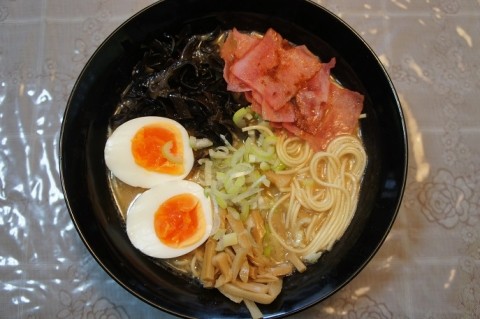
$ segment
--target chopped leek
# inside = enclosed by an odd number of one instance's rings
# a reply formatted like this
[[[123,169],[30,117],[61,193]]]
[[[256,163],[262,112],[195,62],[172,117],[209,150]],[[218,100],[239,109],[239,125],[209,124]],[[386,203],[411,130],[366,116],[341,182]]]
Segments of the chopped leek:
[[[220,137],[225,144],[228,149],[232,151],[236,151],[236,150],[226,138],[223,134],[220,134]]]
[[[238,244],[238,237],[236,233],[227,233],[229,234],[225,234],[218,240],[216,248],[216,251],[222,251],[227,247],[232,246]]]
[[[246,126],[246,121],[245,119],[251,118],[251,108],[243,107],[236,111],[233,116],[233,121],[237,127],[242,128]],[[247,117],[247,115],[250,115],[250,116]]]
[[[213,239],[218,240],[222,238],[225,234],[226,230],[222,228],[218,228],[214,235],[213,234]]]
[[[165,143],[162,148],[162,155],[170,162],[178,164],[183,162],[183,160],[182,156],[178,156],[174,155],[171,151],[173,145],[173,141],[169,141]]]
[[[206,138],[197,138],[193,136],[190,136],[189,139],[189,143],[191,148],[195,150],[203,149],[209,147],[213,145],[213,142],[210,140]]]
[[[268,123],[259,121],[250,108],[242,108],[235,113],[233,122],[248,134],[242,144],[232,144],[222,135],[224,146],[215,147],[208,150],[208,158],[198,163],[203,166],[206,189],[219,209],[224,209],[228,215],[243,222],[247,222],[251,211],[260,208],[268,210],[272,204],[272,199],[264,192],[265,188],[270,186],[270,182],[264,172],[270,170],[283,170],[287,167],[277,158],[276,149],[277,138],[269,127]],[[221,251],[226,247],[237,244],[237,233],[226,234],[224,230],[219,229],[214,235],[214,239],[218,241],[216,249]],[[268,256],[272,248],[266,248]]]

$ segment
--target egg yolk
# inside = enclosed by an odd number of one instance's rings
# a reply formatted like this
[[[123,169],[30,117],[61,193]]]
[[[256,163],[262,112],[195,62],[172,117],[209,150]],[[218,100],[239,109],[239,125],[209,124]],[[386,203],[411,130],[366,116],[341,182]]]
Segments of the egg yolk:
[[[183,147],[181,134],[178,129],[171,125],[152,125],[141,128],[135,135],[132,140],[131,149],[136,164],[150,171],[173,175],[181,175],[184,169],[183,164]]]
[[[171,247],[180,248],[190,245],[198,241],[202,236],[205,230],[205,222],[201,204],[198,198],[191,194],[186,193],[173,196],[161,204],[154,217],[154,226],[157,237],[165,244]]]

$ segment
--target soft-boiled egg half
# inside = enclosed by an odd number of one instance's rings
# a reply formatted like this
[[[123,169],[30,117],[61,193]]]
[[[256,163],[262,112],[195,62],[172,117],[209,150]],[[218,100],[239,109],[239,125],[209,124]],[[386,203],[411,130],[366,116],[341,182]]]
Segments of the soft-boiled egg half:
[[[132,186],[151,188],[166,181],[181,180],[188,175],[193,166],[194,160],[193,151],[190,145],[187,131],[180,123],[167,118],[151,116],[132,119],[117,127],[107,140],[104,152],[105,162],[115,177]]]
[[[146,191],[134,200],[127,213],[126,228],[129,239],[135,247],[147,255],[158,258],[174,258],[185,254],[195,249],[205,242],[212,232],[213,223],[211,203],[204,193],[204,188],[193,182],[185,180],[178,180],[169,182]]]

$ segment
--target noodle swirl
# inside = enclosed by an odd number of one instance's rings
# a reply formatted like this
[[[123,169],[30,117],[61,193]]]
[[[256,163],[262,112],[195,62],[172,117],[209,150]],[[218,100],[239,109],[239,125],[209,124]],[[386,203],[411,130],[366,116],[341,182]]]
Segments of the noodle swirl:
[[[332,140],[325,151],[316,153],[312,155],[310,147],[304,142],[291,137],[282,137],[277,145],[277,155],[291,167],[308,165],[308,170],[297,170],[289,189],[290,193],[280,197],[269,213],[267,218],[272,234],[287,251],[297,254],[306,261],[318,258],[322,252],[330,250],[334,243],[342,236],[352,219],[356,209],[360,183],[366,164],[366,156],[363,146],[357,137],[349,135],[343,135]],[[285,232],[280,232],[274,220],[276,214],[281,214],[285,224]],[[292,235],[301,232],[304,239],[304,244],[301,248],[295,241]],[[301,218],[311,221],[308,223],[302,222]],[[285,205],[288,200],[289,205]]]
[[[288,136],[285,134],[281,134],[278,140],[276,147],[277,154],[279,159],[286,165],[294,168],[295,172],[296,171],[305,166],[312,156],[313,152],[309,145],[304,142],[303,140],[298,137],[292,136]]]

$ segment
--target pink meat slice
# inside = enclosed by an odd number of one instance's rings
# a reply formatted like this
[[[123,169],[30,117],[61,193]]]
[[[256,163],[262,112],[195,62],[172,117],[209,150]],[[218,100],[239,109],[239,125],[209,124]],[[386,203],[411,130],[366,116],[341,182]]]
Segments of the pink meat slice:
[[[225,62],[224,71],[224,78],[226,81],[228,86],[228,90],[235,92],[243,92],[251,90],[251,88],[231,73],[230,68],[233,63],[237,60],[240,59],[249,51],[260,42],[261,38],[259,37],[244,33],[239,32],[235,27],[229,33],[224,43],[220,49],[220,55]]]
[[[260,42],[249,51],[240,59],[233,63],[229,71],[263,97],[261,102],[262,108],[266,105],[276,110],[281,108],[294,97],[300,88],[312,77],[317,73],[321,66],[320,60],[303,46],[293,46],[284,41],[281,36],[272,29],[269,29]]]
[[[295,106],[291,102],[287,102],[284,106],[277,110],[275,110],[267,104],[263,104],[259,101],[262,101],[262,96],[255,91],[251,92],[245,92],[245,96],[247,100],[251,103],[251,107],[254,112],[261,115],[263,119],[272,122],[270,123],[294,122],[296,118],[295,115]]]
[[[259,114],[275,128],[283,128],[295,135],[304,139],[311,145],[314,150],[324,150],[332,139],[341,134],[354,134],[358,126],[358,120],[363,107],[363,95],[341,87],[332,82],[330,78],[330,72],[336,62],[334,57],[327,63],[323,63],[304,46],[293,46],[272,29],[269,29],[263,37],[242,33],[233,28],[222,47],[220,53],[225,62],[224,75],[229,91],[244,92],[246,98],[251,104],[254,111]]]
[[[335,57],[327,63],[323,63],[319,71],[307,82],[306,86],[299,90],[299,91],[295,97],[296,109],[296,124],[303,130],[314,135],[318,132],[320,122],[325,111],[327,99],[328,101],[330,82],[330,71],[335,65]]]
[[[290,123],[291,123],[295,121],[295,109],[294,105],[290,102],[286,102],[280,109],[275,110],[271,107],[267,106],[262,107],[262,110],[261,114],[262,118],[266,119],[271,122]]]
[[[315,150],[325,150],[331,140],[337,136],[344,134],[354,134],[358,126],[358,122],[363,106],[364,96],[358,93],[341,87],[331,82],[329,90],[329,95],[327,100],[324,114],[318,124],[318,129],[315,134],[308,133],[308,131],[302,129],[294,123],[283,123],[283,127],[295,135],[305,139],[311,146]]]

